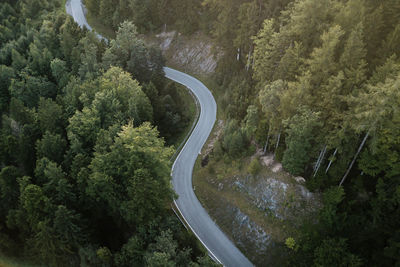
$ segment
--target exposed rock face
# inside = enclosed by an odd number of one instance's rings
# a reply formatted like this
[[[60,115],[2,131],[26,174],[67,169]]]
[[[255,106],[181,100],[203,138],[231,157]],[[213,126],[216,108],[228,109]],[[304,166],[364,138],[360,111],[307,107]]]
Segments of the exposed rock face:
[[[250,176],[239,178],[238,176],[237,179],[233,184],[234,187],[241,192],[246,194],[253,204],[261,210],[265,211],[266,216],[271,215],[282,220],[288,220],[296,224],[301,224],[301,219],[317,211],[318,207],[318,201],[317,197],[303,186],[295,183],[292,184],[283,182],[273,178],[266,178],[262,177],[257,179],[256,181]]]
[[[214,72],[217,65],[218,57],[219,59],[221,53],[216,57],[213,48],[213,43],[204,36],[199,33],[189,37],[185,37],[175,31],[170,32],[164,32],[156,35],[159,46],[168,60],[169,64],[176,65],[183,67],[188,71],[198,74],[208,74]]]
[[[160,41],[160,48],[163,52],[164,51],[168,50],[171,44],[173,39],[174,39],[176,32],[177,31],[173,31],[169,32],[163,32],[159,34],[156,35],[157,39],[158,37]]]
[[[249,218],[246,214],[242,213],[237,207],[234,211],[234,215],[235,219],[234,219],[232,224],[233,228],[233,237],[240,246],[248,248],[248,244],[252,244],[252,249],[254,249],[258,254],[262,254],[267,252],[268,247],[271,243],[271,238],[262,228]]]
[[[218,192],[235,192],[237,198],[233,201],[223,198],[219,199],[218,204],[213,205],[213,215],[218,214],[218,223],[222,225],[225,231],[229,233],[232,239],[239,248],[243,250],[252,262],[257,266],[279,266],[279,262],[283,262],[286,256],[284,245],[285,238],[295,235],[295,230],[306,220],[315,220],[318,211],[320,207],[320,196],[307,190],[304,186],[300,184],[292,177],[286,174],[282,175],[283,171],[279,173],[274,173],[271,168],[270,174],[266,174],[255,176],[249,174],[243,175],[234,175],[233,177],[211,182],[216,187]],[[246,205],[240,207],[241,204],[237,205],[236,201],[248,203],[255,208],[246,210]]]
[[[302,177],[299,176],[294,178],[296,182],[302,184],[306,182],[306,180]]]
[[[254,221],[248,215],[232,204],[222,200],[223,205],[218,205],[217,212],[222,215],[218,221],[224,225],[224,230],[227,231],[232,239],[238,247],[240,249],[244,251],[249,251],[253,252],[247,255],[252,262],[258,266],[261,264],[256,262],[260,255],[269,255],[271,248],[276,247],[276,245],[271,236],[259,225]],[[273,260],[269,256],[267,260]]]
[[[273,172],[276,173],[280,171],[282,171],[282,164],[274,161],[274,157],[272,155],[268,155],[268,156],[261,157],[262,164],[263,164],[268,167],[270,167]]]
[[[222,222],[225,226],[225,230],[229,232],[231,237],[240,250],[248,252],[246,256],[257,266],[280,266],[280,264],[285,255],[282,254],[283,246],[282,244],[273,239],[272,235],[267,231],[271,231],[269,229],[265,229],[258,224],[247,214],[232,204],[224,202]],[[218,210],[221,214],[222,210]]]

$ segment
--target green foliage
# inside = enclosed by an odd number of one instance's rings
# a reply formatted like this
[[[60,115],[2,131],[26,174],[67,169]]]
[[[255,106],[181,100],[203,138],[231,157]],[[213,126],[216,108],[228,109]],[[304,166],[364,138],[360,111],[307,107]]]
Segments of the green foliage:
[[[140,240],[140,238],[136,236],[135,237],[131,237],[126,244],[124,244],[119,254],[116,255],[115,261],[118,266],[129,267],[127,266],[132,266],[136,264],[141,265],[139,264],[143,264],[143,259],[142,257],[145,251],[144,244],[143,240]]]
[[[5,66],[6,65],[0,65],[0,114],[1,114],[7,110],[10,99],[10,97],[8,87],[10,86],[12,78],[16,77],[15,76],[15,72],[13,68]]]
[[[259,94],[259,100],[262,106],[264,112],[269,122],[270,127],[273,127],[272,133],[279,130],[281,127],[283,117],[281,104],[281,99],[287,88],[287,84],[281,80],[277,80],[269,84],[269,83],[262,88]]]
[[[272,75],[272,68],[273,64],[269,61],[274,57],[270,54],[273,50],[271,43],[272,43],[272,39],[276,36],[274,28],[274,19],[264,20],[262,28],[254,39],[255,50],[254,51],[254,77],[256,80],[263,81],[268,80]]]
[[[284,154],[282,163],[284,168],[294,175],[301,175],[304,173],[306,165],[309,161],[314,149],[313,144],[316,134],[322,126],[322,124],[319,120],[319,114],[311,111],[305,108],[302,109],[300,109],[300,114],[292,117],[289,121],[284,121],[285,125],[288,129],[286,131],[288,135],[286,139],[287,148]]]
[[[173,149],[166,146],[153,122],[162,129],[163,137],[170,137],[185,126],[190,119],[186,115],[180,94],[174,85],[166,83],[162,69],[164,62],[159,49],[147,47],[137,34],[133,23],[123,23],[117,38],[109,45],[97,39],[95,34],[82,29],[68,16],[61,12],[50,12],[62,4],[57,0],[30,1],[20,0],[15,2],[0,3],[0,201],[0,250],[8,255],[25,258],[39,265],[52,266],[131,266],[143,265],[151,255],[159,253],[166,243],[171,243],[175,249],[168,251],[170,260],[182,266],[193,265],[192,259],[204,255],[169,211],[169,204],[175,196],[170,185],[170,159]],[[108,5],[102,4],[100,12],[107,13],[116,6],[116,1],[108,1]],[[112,23],[120,19],[113,10]],[[157,242],[163,245],[153,247]]]
[[[106,72],[101,80],[101,90],[106,93],[112,91],[116,99],[120,102],[122,110],[126,110],[129,115],[128,119],[134,119],[136,126],[145,121],[153,121],[153,109],[147,96],[143,92],[140,86],[137,81],[133,80],[128,73],[122,71],[121,69],[113,67]],[[97,95],[98,97],[97,93],[93,104],[97,105],[95,104]]]
[[[97,61],[98,47],[98,41],[94,33],[87,33],[86,37],[80,40],[80,43],[83,47],[84,51],[81,55],[81,59],[82,63],[79,69],[79,75],[84,79],[92,79],[98,76],[99,70],[99,65]]]
[[[27,65],[27,61],[17,50],[13,49],[11,51],[11,55],[12,65],[13,69],[20,71],[21,70]]]
[[[19,187],[17,182],[17,178],[21,176],[20,171],[16,167],[12,166],[8,166],[1,169],[0,175],[0,198],[1,202],[0,211],[0,217],[4,222],[8,211],[16,207],[18,199],[18,193]]]
[[[53,134],[47,131],[46,131],[42,138],[43,139],[38,140],[36,144],[36,148],[37,158],[41,158],[45,157],[57,163],[61,163],[63,160],[64,155],[67,144],[65,139],[62,138],[61,135],[57,134]]]
[[[61,133],[63,128],[63,112],[62,107],[50,99],[39,98],[38,106],[37,119],[39,123],[42,133],[44,133],[47,131],[51,133]]]
[[[245,120],[245,124],[244,128],[246,133],[249,137],[253,136],[256,130],[256,128],[258,124],[258,110],[256,106],[252,105],[250,105],[247,110],[247,114],[244,120]]]
[[[318,247],[315,251],[314,256],[314,266],[349,266],[353,267],[362,266],[361,260],[356,256],[348,252],[348,248],[346,244],[346,239],[328,239],[323,241],[322,245]]]
[[[67,63],[68,67],[72,69],[73,73],[77,73],[80,65],[80,48],[79,43],[80,39],[84,36],[84,31],[74,22],[72,17],[67,16],[64,22],[60,28],[60,36],[59,34],[60,42],[60,48],[62,52],[63,57]]]
[[[232,91],[226,91],[223,99],[222,105],[226,110],[227,114],[230,114],[230,117],[238,120],[242,119],[246,116],[251,97],[251,88],[249,83],[245,77],[235,77],[229,85]]]
[[[142,40],[138,38],[137,27],[132,23],[125,20],[120,26],[117,32],[116,40],[111,40],[109,48],[105,52],[103,56],[103,62],[105,69],[107,69],[112,66],[119,66],[129,71],[133,76],[141,82],[149,82],[153,76],[163,75],[162,67],[164,62],[160,53],[156,52],[156,50],[147,48]]]
[[[320,219],[324,226],[325,227],[340,227],[340,225],[335,225],[336,222],[339,222],[337,214],[337,207],[339,203],[341,203],[345,196],[343,188],[339,187],[332,187],[324,192],[323,196],[323,200],[324,206],[320,213]]]
[[[325,202],[318,225],[310,225],[311,230],[302,229],[303,238],[298,240],[299,248],[297,252],[290,251],[294,256],[296,265],[334,266],[341,265],[358,266],[362,264],[392,266],[399,260],[393,258],[399,240],[394,237],[399,224],[395,223],[394,206],[385,208],[379,204],[377,189],[382,195],[385,189],[390,197],[382,197],[391,203],[396,202],[395,191],[399,184],[393,180],[399,176],[399,127],[399,100],[398,91],[399,60],[398,56],[399,18],[393,15],[400,7],[396,1],[379,2],[356,0],[344,1],[320,0],[305,0],[293,1],[278,15],[261,15],[264,22],[260,23],[258,10],[266,10],[275,5],[275,1],[257,1],[258,11],[253,1],[228,3],[209,0],[205,2],[207,8],[215,10],[212,34],[225,54],[219,65],[217,76],[225,90],[222,94],[222,109],[226,109],[228,125],[222,141],[222,151],[232,156],[230,149],[241,143],[229,127],[231,118],[240,121],[245,129],[249,129],[249,113],[243,112],[248,107],[260,105],[262,109],[261,119],[256,131],[256,139],[259,146],[264,145],[268,138],[271,151],[271,144],[276,144],[278,133],[282,137],[275,153],[277,160],[283,155],[283,166],[294,175],[304,175],[312,189],[324,192]],[[344,189],[330,190],[331,186],[337,185],[354,157],[358,147],[367,132],[370,136],[349,174],[353,180],[347,182]],[[253,80],[236,78],[247,72],[252,75]],[[317,175],[311,179],[312,167],[318,169]],[[254,35],[252,45],[247,42],[250,34]],[[236,136],[240,136],[239,126],[235,126]],[[328,148],[325,154],[318,152],[324,147]],[[377,229],[385,229],[391,236],[385,234]],[[390,249],[384,249],[390,240]],[[387,217],[388,221],[376,218]],[[332,255],[328,250],[332,245]]]
[[[57,93],[56,86],[51,82],[47,78],[39,76],[32,76],[25,72],[22,72],[19,74],[20,78],[18,79],[13,79],[9,88],[10,95],[22,101],[26,106],[31,108],[37,105],[39,101],[40,97],[49,98],[53,98]]]
[[[61,88],[67,85],[68,79],[69,81],[68,69],[65,61],[56,58],[51,61],[50,65],[52,76],[56,79],[58,84]]]
[[[210,34],[223,52],[217,68],[216,78],[221,86],[222,106],[228,124],[215,149],[217,155],[229,161],[243,155],[252,139],[263,145],[269,133],[270,151],[278,134],[282,136],[275,155],[278,160],[282,158],[284,167],[294,174],[304,174],[307,178],[321,148],[327,146],[327,154],[319,160],[321,167],[316,177],[306,182],[323,193],[324,203],[317,222],[301,227],[294,250],[289,251],[295,266],[352,266],[369,265],[393,266],[399,263],[399,131],[399,18],[400,6],[397,0],[373,1],[354,0],[344,1],[325,0],[243,1],[189,1],[85,0],[90,12],[118,31],[116,39],[108,45],[78,26],[70,16],[50,12],[62,4],[57,0],[20,0],[0,2],[0,167],[0,246],[2,250],[33,257],[41,265],[124,266],[140,265],[169,266],[215,266],[207,256],[198,258],[196,263],[191,261],[202,253],[191,253],[184,240],[175,234],[181,231],[169,221],[165,206],[173,197],[169,182],[169,156],[171,152],[159,138],[156,129],[147,122],[155,123],[163,137],[172,140],[176,130],[185,128],[188,122],[177,88],[164,80],[162,69],[165,62],[159,49],[147,47],[137,34],[164,28],[190,34],[200,29]],[[335,187],[352,159],[362,138],[367,132],[371,134],[342,189]],[[332,158],[329,172],[326,166]]]
[[[46,75],[51,72],[50,71],[50,62],[52,61],[53,57],[53,56],[46,46],[44,45],[39,41],[35,41],[29,45],[29,51],[28,53],[29,61],[28,65],[31,71],[36,74],[41,75]]]
[[[261,165],[258,158],[254,158],[250,163],[248,167],[248,172],[252,174],[253,176],[257,174],[260,170],[261,169]]]
[[[236,120],[233,120],[228,123],[227,124],[224,133],[222,145],[224,150],[232,157],[235,158],[239,157],[244,151],[245,147],[247,143],[247,139],[245,134],[243,130],[239,127]]]
[[[293,237],[289,237],[285,240],[285,244],[287,248],[294,250],[296,249],[296,242],[294,238]]]

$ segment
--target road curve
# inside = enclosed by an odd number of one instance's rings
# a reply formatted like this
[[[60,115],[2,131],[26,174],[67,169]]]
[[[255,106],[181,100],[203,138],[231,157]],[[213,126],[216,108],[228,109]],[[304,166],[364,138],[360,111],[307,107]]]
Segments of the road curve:
[[[219,228],[209,216],[198,200],[193,190],[192,183],[192,174],[194,165],[197,157],[211,132],[216,119],[217,106],[214,98],[206,86],[198,80],[191,76],[165,66],[164,71],[167,78],[185,86],[196,96],[200,105],[200,117],[192,133],[173,164],[172,171],[172,181],[175,192],[179,195],[175,203],[183,217],[191,229],[207,249],[212,257],[225,266],[252,266],[251,262],[243,255]],[[91,29],[86,20],[82,6],[81,0],[67,0],[66,7],[67,11],[81,27],[85,26],[86,28]]]
[[[200,116],[197,124],[191,135],[175,161],[172,168],[173,186],[175,191],[179,197],[175,202],[177,207],[187,223],[198,238],[208,250],[214,258],[225,266],[253,266],[250,262],[234,245],[219,228],[209,216],[198,200],[193,190],[192,179],[193,166],[200,151],[210,134],[216,119],[217,106],[213,96],[206,86],[198,80],[184,73],[165,67],[164,69],[166,77],[185,86],[194,93],[200,104]]]
[[[85,16],[85,12],[81,0],[67,0],[66,5],[66,10],[67,14],[71,15],[76,23],[81,27],[85,27],[90,31],[92,31],[92,28],[88,23]],[[97,37],[100,39],[108,40],[107,39],[100,35],[101,34],[96,33]]]

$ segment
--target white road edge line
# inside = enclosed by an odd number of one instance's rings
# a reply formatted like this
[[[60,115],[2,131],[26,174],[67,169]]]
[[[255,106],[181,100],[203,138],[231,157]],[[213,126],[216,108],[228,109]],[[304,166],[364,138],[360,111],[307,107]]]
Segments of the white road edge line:
[[[171,171],[171,177],[173,174],[175,165],[181,154],[184,150],[186,146],[187,145],[189,140],[196,128],[198,124],[198,122],[197,121],[196,125],[193,130],[191,135],[187,139],[185,144],[176,158],[172,166]],[[182,83],[179,82],[171,77],[168,77],[166,73],[165,76],[166,78],[171,80],[177,83],[181,84],[190,90],[196,98],[199,103],[199,100],[194,92],[187,86]],[[200,118],[202,111],[201,106],[199,106],[200,111],[199,114],[199,118]],[[199,80],[193,77],[191,78],[193,78],[201,83]],[[180,213],[182,214],[181,211]]]
[[[193,91],[192,92],[188,86],[184,86],[190,95],[191,95],[195,102],[196,106],[196,120],[193,121],[191,128],[189,132],[185,137],[184,140],[179,146],[177,150],[174,154],[171,159],[175,156],[177,152],[183,150],[184,146],[192,134],[200,118],[200,113],[201,109],[199,104],[199,100],[196,96]],[[169,78],[165,75],[164,76],[164,77],[172,81],[177,83],[176,81]],[[175,161],[174,162],[172,168],[173,170],[175,163]],[[175,160],[177,159],[179,154],[175,157]],[[172,170],[171,172],[171,177],[172,175]]]
[[[186,223],[197,238],[207,250],[212,257],[213,258],[220,264],[223,265],[221,262],[212,252],[201,239],[194,230],[188,222],[179,208],[179,207],[176,202],[176,200],[174,200],[174,203],[179,212]],[[175,165],[181,154],[184,150],[187,144],[188,144],[188,140],[190,139],[191,135],[190,135],[185,144],[176,158],[173,164],[171,171],[171,175],[172,177]],[[165,77],[173,81],[181,84],[181,83],[165,75]],[[188,86],[184,85],[188,90],[192,91],[191,90]],[[193,93],[193,94],[197,99],[198,102],[199,100],[194,92]],[[200,106],[200,112],[199,117],[200,117],[202,110]],[[193,130],[194,131],[197,126],[197,123],[195,127]]]
[[[212,257],[211,258],[215,259],[219,264],[223,265],[221,262],[212,252],[200,238],[194,230],[190,225],[179,208],[175,200],[174,199],[174,203],[182,217],[193,233],[194,233],[197,238],[203,245],[207,250]],[[188,141],[192,135],[192,133],[187,139],[185,144],[176,158],[173,164],[171,171],[171,175],[172,177],[175,165],[175,164],[177,160],[180,156],[182,152],[185,148],[188,143]],[[168,77],[166,74],[163,76],[173,81],[183,85],[190,91],[192,92],[195,97],[196,97],[198,102],[199,102],[199,100],[194,92],[187,86],[171,77]],[[71,5],[71,8],[71,14],[75,21],[74,11],[72,7]],[[108,39],[103,37],[99,34],[96,35],[108,41]],[[193,78],[199,82],[204,85],[202,82],[197,79],[193,77],[190,78]],[[202,110],[200,105],[200,109],[199,118],[200,118]],[[70,5],[72,4],[70,2],[66,2],[66,8],[68,4]],[[193,130],[193,132],[196,128],[198,124],[197,123]],[[81,6],[83,12],[83,5],[81,1]],[[199,153],[200,155],[201,151],[201,149]],[[86,27],[87,28],[85,24],[84,27]],[[187,75],[186,73],[183,74]]]
[[[221,262],[212,252],[201,239],[194,230],[183,215],[177,204],[175,200],[174,201],[175,205],[177,208],[182,217],[191,230],[195,235],[197,238],[203,245],[212,256],[212,258],[214,258],[219,264],[224,265]]]
[[[187,225],[186,227],[187,221],[186,224],[184,223],[178,214],[173,207],[171,203],[171,205],[172,209],[175,214],[186,229],[187,230],[188,230]],[[177,207],[176,203],[174,201],[175,206]]]

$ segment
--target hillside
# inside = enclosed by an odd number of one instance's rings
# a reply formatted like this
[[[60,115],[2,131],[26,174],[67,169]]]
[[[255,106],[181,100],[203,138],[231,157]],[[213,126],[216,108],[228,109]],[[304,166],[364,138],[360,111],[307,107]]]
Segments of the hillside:
[[[115,39],[108,44],[99,41],[94,34],[81,29],[61,11],[62,0],[20,0],[0,2],[0,109],[1,113],[0,150],[0,252],[54,265],[78,264],[126,266],[138,264],[147,266],[212,264],[170,211],[169,205],[174,195],[169,185],[170,145],[179,141],[177,132],[184,132],[191,120],[178,87],[164,79],[161,71],[165,61],[200,78],[212,90],[218,105],[217,124],[196,164],[193,183],[196,194],[210,214],[225,232],[256,265],[289,266],[395,266],[400,264],[400,4],[397,0],[172,0],[166,1],[84,0],[94,28]],[[147,146],[139,146],[138,138],[145,138]]]

